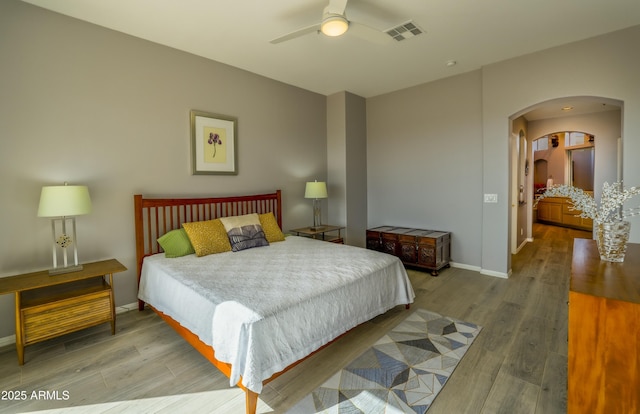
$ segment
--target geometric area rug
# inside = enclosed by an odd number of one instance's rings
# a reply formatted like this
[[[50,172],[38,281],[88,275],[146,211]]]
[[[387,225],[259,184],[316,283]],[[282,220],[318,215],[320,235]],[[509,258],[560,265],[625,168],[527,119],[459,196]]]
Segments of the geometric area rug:
[[[428,409],[482,328],[474,324],[447,317],[422,309],[417,309],[370,348],[294,406],[287,414],[331,413],[368,414],[410,413],[415,414],[424,414]]]

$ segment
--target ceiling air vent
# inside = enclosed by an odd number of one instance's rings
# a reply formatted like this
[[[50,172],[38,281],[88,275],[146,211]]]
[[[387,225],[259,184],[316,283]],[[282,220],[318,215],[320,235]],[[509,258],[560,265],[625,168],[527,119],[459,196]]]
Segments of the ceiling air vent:
[[[397,41],[401,41],[424,33],[425,32],[411,21],[409,21],[398,26],[385,30],[388,35]]]

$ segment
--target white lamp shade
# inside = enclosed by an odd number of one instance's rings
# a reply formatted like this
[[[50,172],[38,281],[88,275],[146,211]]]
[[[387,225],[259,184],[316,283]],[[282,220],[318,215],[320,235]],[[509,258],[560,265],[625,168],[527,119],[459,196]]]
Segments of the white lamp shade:
[[[316,181],[312,182],[307,182],[305,190],[305,198],[312,198],[314,199],[327,198],[327,191],[326,182],[321,182]]]
[[[87,186],[77,186],[65,185],[63,186],[47,186],[42,188],[38,212],[38,217],[55,217],[74,216],[87,214],[91,212],[91,202]]]
[[[322,33],[328,36],[334,37],[339,36],[345,33],[348,29],[349,23],[343,16],[339,15],[334,15],[328,17],[324,19],[321,25],[321,29]]]

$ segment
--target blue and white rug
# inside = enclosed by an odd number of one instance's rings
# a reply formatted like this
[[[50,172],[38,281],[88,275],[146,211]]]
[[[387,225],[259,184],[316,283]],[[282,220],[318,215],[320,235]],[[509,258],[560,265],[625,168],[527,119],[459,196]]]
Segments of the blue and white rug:
[[[436,313],[418,309],[388,333],[369,349],[294,406],[287,414],[331,413],[370,414],[411,413],[424,414],[428,409],[482,328],[477,325],[442,316]]]

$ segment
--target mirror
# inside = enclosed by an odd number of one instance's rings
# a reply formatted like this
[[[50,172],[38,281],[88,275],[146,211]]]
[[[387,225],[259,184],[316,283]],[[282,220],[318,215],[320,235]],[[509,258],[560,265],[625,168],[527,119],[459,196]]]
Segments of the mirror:
[[[593,191],[594,187],[594,147],[588,148],[572,149],[568,151],[570,185],[580,188],[586,191]]]

